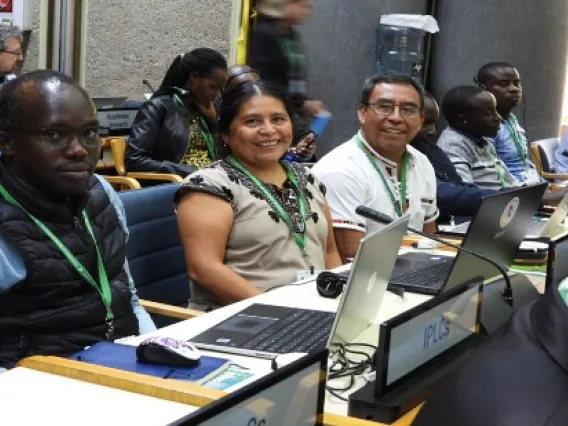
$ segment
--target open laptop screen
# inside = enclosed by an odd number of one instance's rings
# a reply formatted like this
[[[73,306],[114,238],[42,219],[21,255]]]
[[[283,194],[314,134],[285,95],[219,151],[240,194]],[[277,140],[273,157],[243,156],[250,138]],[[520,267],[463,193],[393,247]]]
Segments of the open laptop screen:
[[[309,354],[290,364],[207,406],[170,425],[233,426],[323,426],[323,406],[325,398],[325,385],[328,353],[327,349]]]

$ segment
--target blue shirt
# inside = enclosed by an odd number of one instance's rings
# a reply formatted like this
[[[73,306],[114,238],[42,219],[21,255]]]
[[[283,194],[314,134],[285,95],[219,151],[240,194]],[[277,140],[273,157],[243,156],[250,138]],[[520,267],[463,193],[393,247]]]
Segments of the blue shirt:
[[[508,120],[501,120],[497,137],[487,139],[492,142],[499,157],[505,164],[509,171],[519,182],[526,183],[537,183],[541,181],[534,165],[530,159],[528,153],[528,146],[525,131],[519,124],[515,116],[511,113]]]
[[[560,142],[555,152],[555,162],[554,167],[556,173],[568,173],[568,157],[563,155],[563,151],[568,151],[568,130],[566,130],[561,137]]]
[[[2,293],[26,278],[26,269],[23,260],[13,245],[0,235],[0,298]],[[154,323],[144,308],[140,305],[135,286],[129,269],[127,260],[125,258],[124,267],[128,280],[131,293],[131,304],[138,321],[140,334],[147,333],[156,330]],[[97,176],[115,208],[121,226],[128,239],[128,231],[123,204],[109,183],[102,178]]]

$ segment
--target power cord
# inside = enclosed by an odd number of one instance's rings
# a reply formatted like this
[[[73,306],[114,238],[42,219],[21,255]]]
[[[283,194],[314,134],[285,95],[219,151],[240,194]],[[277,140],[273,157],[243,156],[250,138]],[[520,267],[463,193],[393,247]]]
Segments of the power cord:
[[[326,389],[329,393],[340,400],[348,402],[348,398],[343,397],[340,393],[348,391],[355,385],[355,376],[364,375],[368,368],[373,369],[373,356],[361,350],[355,350],[351,348],[368,348],[372,350],[374,355],[377,348],[373,345],[361,343],[350,343],[348,344],[336,344],[337,348],[334,353],[335,358],[329,369],[328,377],[327,381],[340,378],[348,378],[348,384],[342,387],[333,387],[327,383]],[[350,355],[355,355],[364,359],[356,360],[350,359]]]

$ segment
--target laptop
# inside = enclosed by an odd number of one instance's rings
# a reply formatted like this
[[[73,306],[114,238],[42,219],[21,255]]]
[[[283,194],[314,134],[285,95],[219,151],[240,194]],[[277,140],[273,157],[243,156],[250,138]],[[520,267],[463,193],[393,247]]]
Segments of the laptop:
[[[340,343],[351,342],[371,326],[380,306],[410,217],[406,215],[382,229],[364,236],[359,243],[358,250],[341,299],[337,313],[255,303],[190,340],[198,348],[271,359],[278,354],[297,352],[309,352],[327,346]]]
[[[547,184],[543,183],[499,192],[483,198],[473,219],[463,239],[461,246],[487,257],[508,269],[514,260],[514,256],[525,236],[527,227],[539,206]],[[389,284],[391,287],[400,288],[413,292],[434,295],[468,281],[477,276],[487,279],[501,274],[493,265],[466,252],[458,251],[455,257],[436,255],[425,253],[408,253],[398,258]]]
[[[92,99],[96,106],[97,110],[102,109],[112,109],[121,108],[124,103],[127,99],[127,97],[96,97]]]
[[[568,214],[568,192],[563,198],[550,217],[547,219],[537,216],[535,216],[529,225],[525,238],[531,239],[542,238],[552,238],[564,232],[565,230],[563,224]],[[459,234],[465,234],[470,224],[469,221],[460,224],[450,229],[449,232]]]
[[[324,349],[305,356],[283,367],[220,399],[209,404],[170,424],[169,426],[192,426],[196,425],[207,426],[263,425],[300,426],[322,426],[324,407],[328,352]]]

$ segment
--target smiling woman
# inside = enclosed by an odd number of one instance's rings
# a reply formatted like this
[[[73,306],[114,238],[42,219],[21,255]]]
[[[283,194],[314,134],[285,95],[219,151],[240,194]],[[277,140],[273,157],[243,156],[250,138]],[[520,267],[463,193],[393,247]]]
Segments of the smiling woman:
[[[223,94],[220,114],[219,131],[229,153],[224,159],[187,177],[176,197],[179,230],[185,251],[188,271],[192,280],[192,307],[206,309],[235,302],[250,297],[275,286],[294,282],[299,271],[329,269],[340,265],[325,199],[325,189],[306,168],[294,163],[284,163],[280,160],[292,142],[292,127],[289,103],[279,91],[260,82],[246,82]]]

